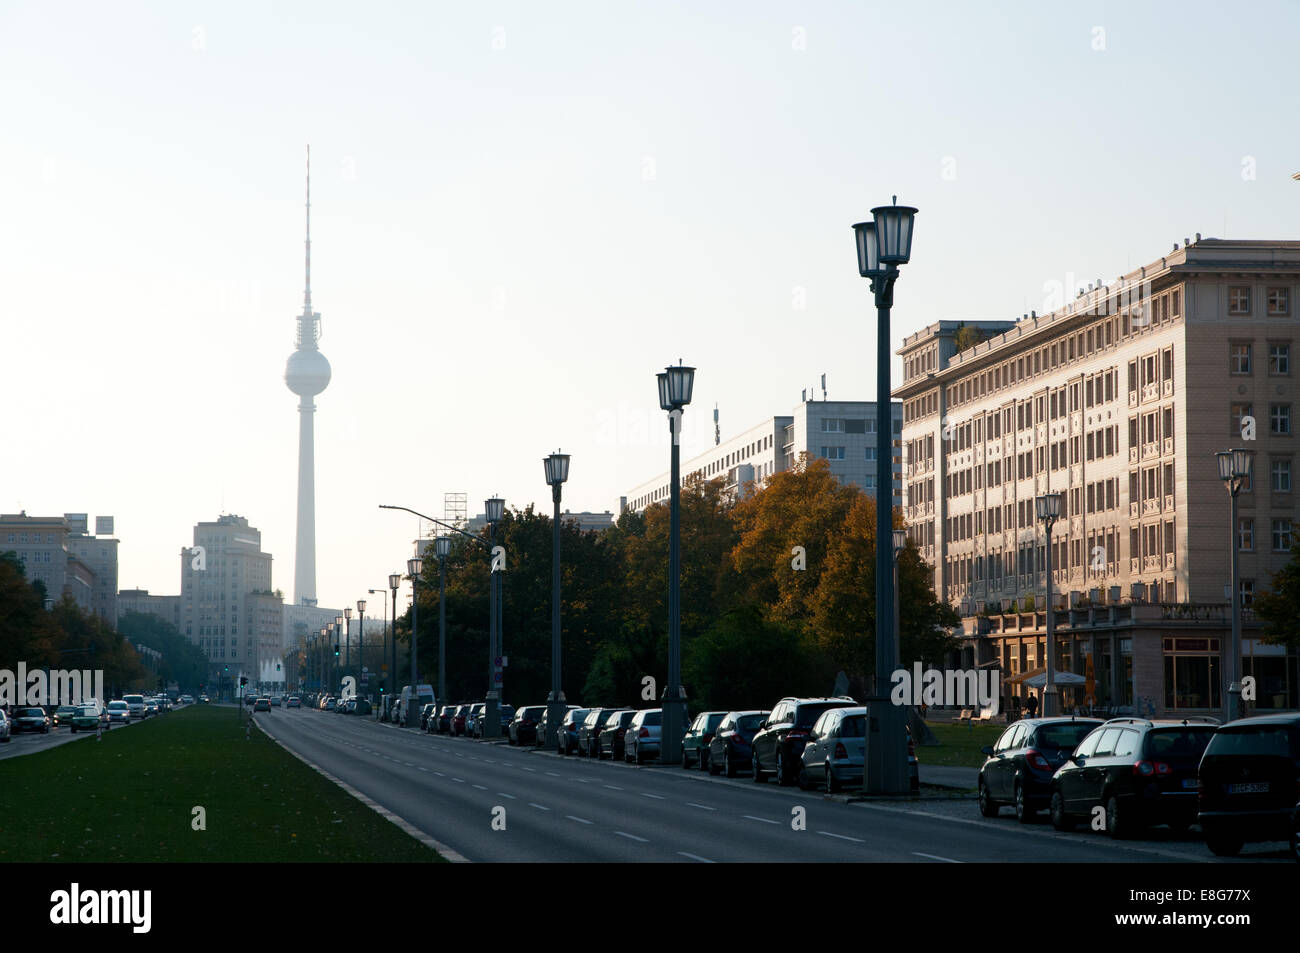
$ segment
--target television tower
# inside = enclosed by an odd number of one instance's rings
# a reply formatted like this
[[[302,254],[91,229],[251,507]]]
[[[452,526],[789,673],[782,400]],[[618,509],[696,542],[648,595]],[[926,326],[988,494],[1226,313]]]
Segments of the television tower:
[[[315,405],[312,398],[326,388],[331,378],[330,364],[317,347],[320,336],[320,314],[312,311],[310,284],[310,145],[307,148],[305,272],[306,276],[303,311],[298,318],[294,352],[288,358],[284,378],[289,389],[299,396],[300,429],[299,438],[298,495],[294,603],[300,605],[316,605],[314,473],[314,419]]]

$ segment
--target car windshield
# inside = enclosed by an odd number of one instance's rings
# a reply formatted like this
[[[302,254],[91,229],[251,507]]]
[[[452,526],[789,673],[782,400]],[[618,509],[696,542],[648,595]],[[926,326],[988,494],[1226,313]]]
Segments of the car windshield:
[[[1045,725],[1039,727],[1033,737],[1032,744],[1038,747],[1073,750],[1097,725],[1093,723],[1063,723]]]
[[[43,709],[37,708],[27,708],[18,710],[18,716],[37,716],[44,717],[45,713]]]
[[[1176,757],[1187,757],[1199,759],[1217,730],[1212,726],[1207,725],[1202,727],[1157,728],[1148,733],[1146,748],[1147,756],[1153,759]]]
[[[1285,724],[1256,724],[1222,729],[1214,735],[1205,753],[1208,756],[1267,756],[1300,758],[1300,733],[1292,733]]]
[[[840,737],[851,737],[858,738],[865,737],[865,730],[866,724],[865,715],[848,716],[841,721],[840,732]]]
[[[646,714],[642,720],[641,724],[645,726],[659,726],[661,722],[662,711],[653,711]]]
[[[77,709],[76,714],[82,716],[95,716],[98,714],[95,708],[91,707],[84,707]]]
[[[114,701],[109,703],[110,708],[121,710],[120,709],[128,707],[126,702],[122,701]]]
[[[822,703],[798,706],[796,720],[796,727],[808,728],[815,724],[817,720],[825,711],[839,707],[848,707],[848,704]]]
[[[762,714],[755,714],[751,715],[744,715],[737,719],[736,729],[742,731],[757,730],[766,716]]]
[[[712,732],[716,730],[719,725],[726,716],[726,713],[719,712],[708,715],[703,730]]]

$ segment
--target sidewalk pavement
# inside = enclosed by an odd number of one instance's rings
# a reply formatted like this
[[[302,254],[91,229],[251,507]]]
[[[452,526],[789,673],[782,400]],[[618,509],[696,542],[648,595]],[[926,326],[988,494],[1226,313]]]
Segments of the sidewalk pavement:
[[[979,769],[967,767],[955,767],[928,765],[922,762],[918,764],[919,781],[923,784],[961,789],[975,789],[978,784]]]

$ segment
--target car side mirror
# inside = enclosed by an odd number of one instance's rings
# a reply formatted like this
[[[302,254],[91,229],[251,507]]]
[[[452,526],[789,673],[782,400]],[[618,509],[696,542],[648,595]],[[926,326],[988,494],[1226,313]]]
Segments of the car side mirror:
[[[992,756],[994,753],[992,746],[988,746],[986,745],[980,749],[981,753],[987,756]]]

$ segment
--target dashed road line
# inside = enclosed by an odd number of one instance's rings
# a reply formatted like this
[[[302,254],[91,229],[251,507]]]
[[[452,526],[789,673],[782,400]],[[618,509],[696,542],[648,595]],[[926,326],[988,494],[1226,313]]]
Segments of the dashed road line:
[[[957,864],[962,862],[953,859],[931,854],[920,852],[912,852],[915,856],[919,856],[939,861]]]
[[[614,831],[614,834],[636,841],[643,843],[648,843],[648,840],[622,831]]]
[[[764,818],[748,815],[743,815],[743,819],[749,819],[775,825],[779,824],[779,822]]]
[[[818,830],[817,833],[830,837],[860,843],[866,843],[863,839],[852,837],[846,835],[836,834],[831,832]]]
[[[704,863],[717,863],[710,859],[694,854],[682,851],[678,851],[677,853],[682,856]]]

